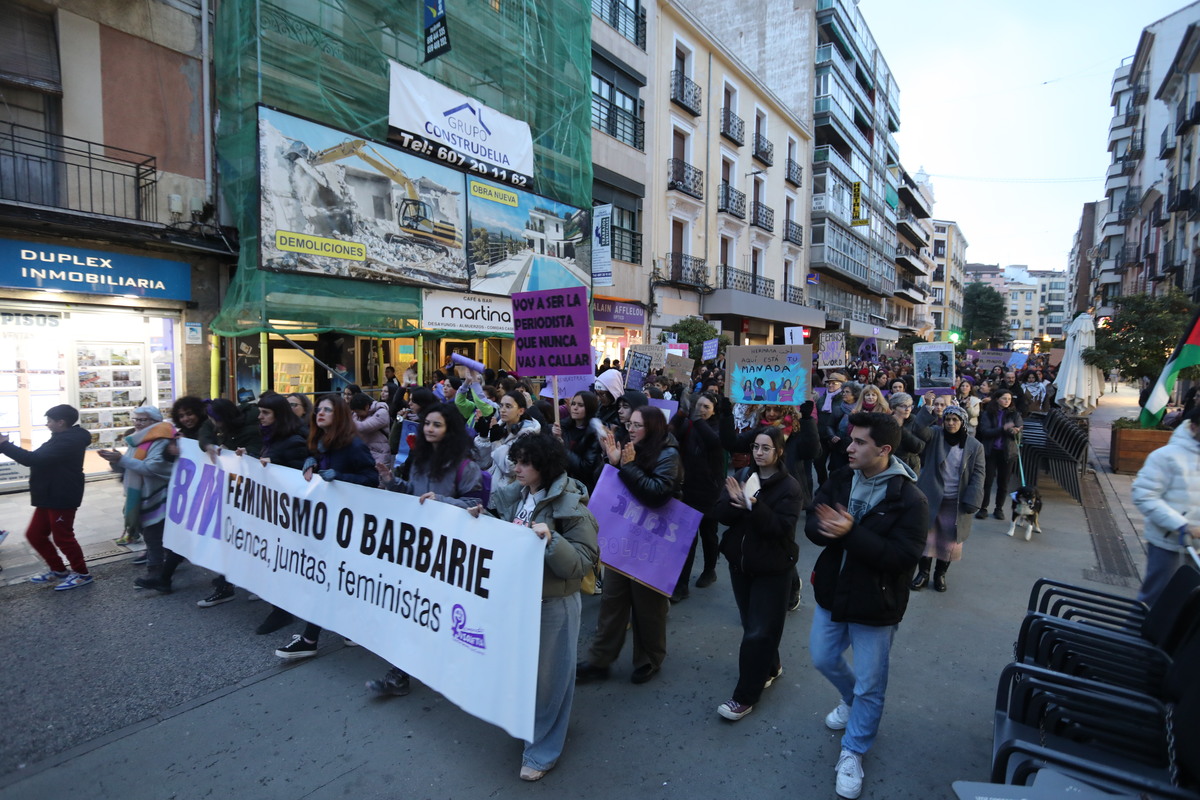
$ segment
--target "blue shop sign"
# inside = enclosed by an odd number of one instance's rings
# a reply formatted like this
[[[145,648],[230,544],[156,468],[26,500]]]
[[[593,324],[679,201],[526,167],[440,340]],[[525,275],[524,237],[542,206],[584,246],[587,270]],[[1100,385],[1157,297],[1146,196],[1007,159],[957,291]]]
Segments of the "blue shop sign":
[[[184,262],[13,240],[0,239],[0,285],[11,288],[48,290],[106,295],[132,295],[145,298],[191,300],[191,266]]]

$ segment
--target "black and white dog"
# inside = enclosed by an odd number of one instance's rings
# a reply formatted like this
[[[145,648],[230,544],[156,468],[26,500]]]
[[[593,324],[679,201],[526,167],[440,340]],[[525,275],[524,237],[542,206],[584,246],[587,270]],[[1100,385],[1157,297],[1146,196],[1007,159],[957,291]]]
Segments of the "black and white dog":
[[[1042,500],[1039,490],[1033,486],[1022,486],[1012,494],[1012,510],[1010,527],[1006,532],[1009,537],[1014,536],[1017,526],[1025,526],[1025,540],[1029,541],[1033,532],[1042,533],[1039,522],[1039,514],[1042,508]]]

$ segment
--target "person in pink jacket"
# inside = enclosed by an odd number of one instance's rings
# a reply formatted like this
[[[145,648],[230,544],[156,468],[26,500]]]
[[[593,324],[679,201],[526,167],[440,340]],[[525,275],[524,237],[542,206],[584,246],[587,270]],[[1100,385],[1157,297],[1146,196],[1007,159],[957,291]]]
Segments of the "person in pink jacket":
[[[364,393],[359,392],[348,401],[359,438],[366,444],[377,464],[390,464],[391,460],[389,441],[390,418],[387,404],[374,400]]]

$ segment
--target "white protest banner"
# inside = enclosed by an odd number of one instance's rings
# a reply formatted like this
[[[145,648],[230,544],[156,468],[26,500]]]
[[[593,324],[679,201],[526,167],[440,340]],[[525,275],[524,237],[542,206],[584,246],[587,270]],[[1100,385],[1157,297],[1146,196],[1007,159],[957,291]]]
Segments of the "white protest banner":
[[[639,344],[630,347],[626,353],[627,365],[631,368],[641,368],[634,364],[629,363],[631,358],[632,354],[637,353],[648,355],[650,359],[650,363],[647,372],[651,369],[659,369],[664,368],[667,354],[667,344],[661,344],[653,345],[651,344]]]
[[[181,439],[179,457],[169,488],[164,546],[301,618],[344,635],[418,678],[471,714],[499,726],[515,737],[529,740],[533,736],[544,548],[540,540],[514,525],[484,515],[477,520],[458,507],[340,481],[304,480],[301,472],[223,451],[214,464],[193,440]]]
[[[726,395],[736,403],[765,405],[802,403],[811,396],[812,347],[805,345],[760,345],[756,346],[731,346],[726,349],[727,363],[730,367],[729,379],[726,383]]]
[[[596,378],[592,373],[587,374],[559,376],[558,381],[559,397],[564,400],[571,398],[579,391],[592,390],[596,382]],[[554,396],[554,389],[552,384],[548,382],[540,389],[539,396],[551,398]]]
[[[977,362],[977,368],[986,371],[991,369],[996,366],[1005,367],[1013,351],[998,349],[986,349],[978,351]]]
[[[947,342],[936,342],[934,343],[918,343],[913,345],[914,376],[916,393],[921,394],[930,390],[953,389],[955,382],[955,344]]]
[[[817,367],[821,369],[837,368],[846,366],[846,344],[845,333],[838,332],[834,333],[820,333],[817,357]]]

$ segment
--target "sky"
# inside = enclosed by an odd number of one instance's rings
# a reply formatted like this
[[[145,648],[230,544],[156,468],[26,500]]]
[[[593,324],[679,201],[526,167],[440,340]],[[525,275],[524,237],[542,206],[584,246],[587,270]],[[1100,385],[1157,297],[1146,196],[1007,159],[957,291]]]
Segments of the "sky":
[[[858,7],[900,88],[898,145],[901,162],[912,176],[922,167],[930,174],[935,198],[934,217],[958,222],[969,245],[965,257],[971,262],[1026,265],[1035,269],[1065,269],[1084,203],[1104,198],[1104,176],[1110,160],[1107,144],[1113,72],[1136,50],[1142,28],[1190,4],[1181,0],[917,0],[861,0]],[[1158,130],[1147,136],[1147,157],[1157,156]],[[1199,4],[1193,11],[1200,22]]]

